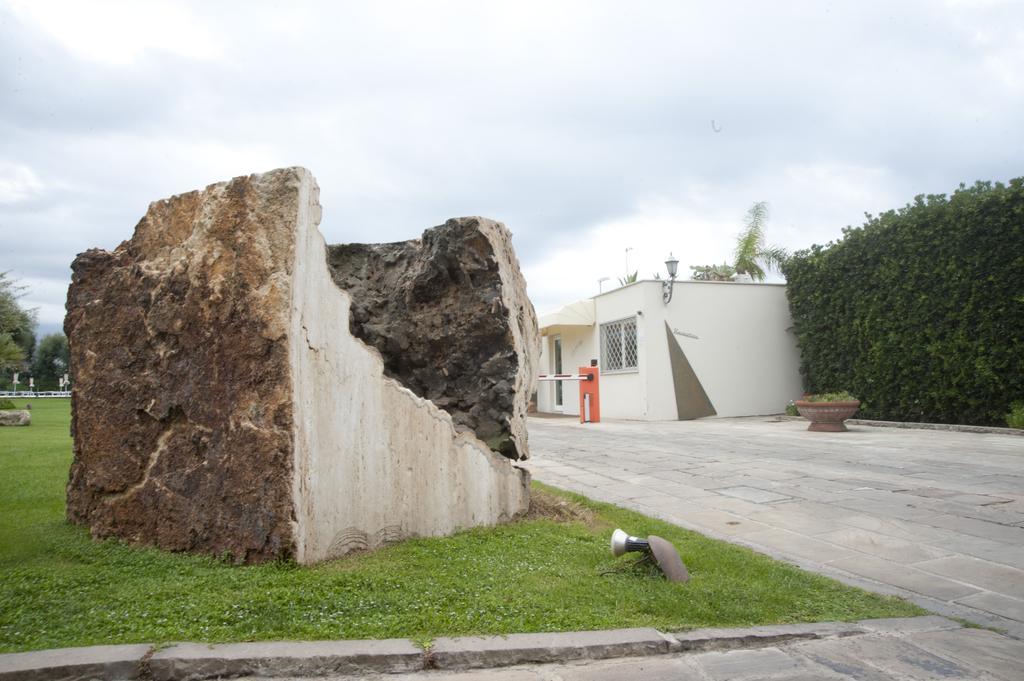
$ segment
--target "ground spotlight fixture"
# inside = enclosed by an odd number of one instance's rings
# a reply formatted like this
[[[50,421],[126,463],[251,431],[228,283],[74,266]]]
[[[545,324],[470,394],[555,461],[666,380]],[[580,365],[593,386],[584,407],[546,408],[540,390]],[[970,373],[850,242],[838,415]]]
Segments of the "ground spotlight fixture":
[[[652,559],[661,570],[668,581],[677,582],[687,582],[690,576],[676,548],[669,541],[651,534],[646,540],[630,535],[620,529],[616,529],[611,536],[610,547],[614,556],[619,557],[628,552],[639,552]]]
[[[650,545],[648,541],[629,535],[621,529],[616,529],[611,536],[611,550],[614,556],[618,557],[627,552],[637,552],[650,553]]]
[[[670,253],[669,257],[665,262],[669,277],[669,279],[663,282],[663,301],[666,305],[671,301],[672,297],[674,281],[677,275],[678,260]]]

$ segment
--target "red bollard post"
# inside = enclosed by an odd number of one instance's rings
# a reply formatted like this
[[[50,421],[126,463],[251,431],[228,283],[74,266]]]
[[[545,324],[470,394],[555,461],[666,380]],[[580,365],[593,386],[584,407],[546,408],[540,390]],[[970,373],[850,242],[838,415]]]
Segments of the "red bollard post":
[[[580,423],[600,423],[599,376],[599,368],[594,366],[579,367],[579,376],[587,376],[586,380],[581,378],[579,385]]]

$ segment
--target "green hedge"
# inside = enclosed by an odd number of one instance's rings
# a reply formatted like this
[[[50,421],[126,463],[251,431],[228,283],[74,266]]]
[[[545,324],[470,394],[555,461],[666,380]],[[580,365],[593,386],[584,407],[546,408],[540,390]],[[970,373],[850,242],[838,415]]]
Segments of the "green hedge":
[[[812,392],[848,389],[866,403],[862,417],[892,420],[1005,426],[1011,403],[1024,399],[1024,178],[1015,178],[1007,185],[980,182],[969,188],[962,186],[951,195],[918,196],[913,204],[869,219],[862,228],[847,228],[841,241],[799,252],[786,263],[787,293],[800,350],[805,387]]]

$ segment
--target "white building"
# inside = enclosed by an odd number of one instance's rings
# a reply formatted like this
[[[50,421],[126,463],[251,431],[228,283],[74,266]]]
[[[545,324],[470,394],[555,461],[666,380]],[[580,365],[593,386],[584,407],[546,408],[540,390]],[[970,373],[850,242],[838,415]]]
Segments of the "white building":
[[[783,413],[787,402],[802,394],[798,352],[783,284],[766,284],[681,280],[675,281],[670,302],[663,302],[663,281],[640,281],[569,305],[539,319],[543,340],[540,370],[544,374],[571,373],[597,359],[600,367],[600,408],[602,418],[646,420],[681,420],[712,416],[726,417]],[[539,382],[537,398],[538,411],[579,414],[578,388],[575,382]]]

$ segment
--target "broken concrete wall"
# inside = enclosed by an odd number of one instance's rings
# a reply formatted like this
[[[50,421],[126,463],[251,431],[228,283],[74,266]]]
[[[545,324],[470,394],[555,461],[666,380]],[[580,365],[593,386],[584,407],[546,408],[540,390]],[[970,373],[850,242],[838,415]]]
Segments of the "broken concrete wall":
[[[288,556],[306,564],[410,536],[447,534],[459,528],[501,522],[526,509],[529,475],[495,452],[468,427],[457,427],[450,414],[386,374],[380,353],[350,333],[350,296],[333,282],[319,223],[318,188],[307,170],[293,168],[240,178],[152,204],[133,237],[113,252],[89,251],[76,258],[65,326],[72,352],[74,457],[68,489],[68,518],[90,526],[95,536],[116,536],[172,549],[204,552],[252,562]],[[479,220],[498,266],[501,305],[512,313],[503,324],[517,361],[509,377],[511,413],[500,418],[506,429],[504,453],[526,456],[524,411],[538,346],[535,317],[502,226]]]

